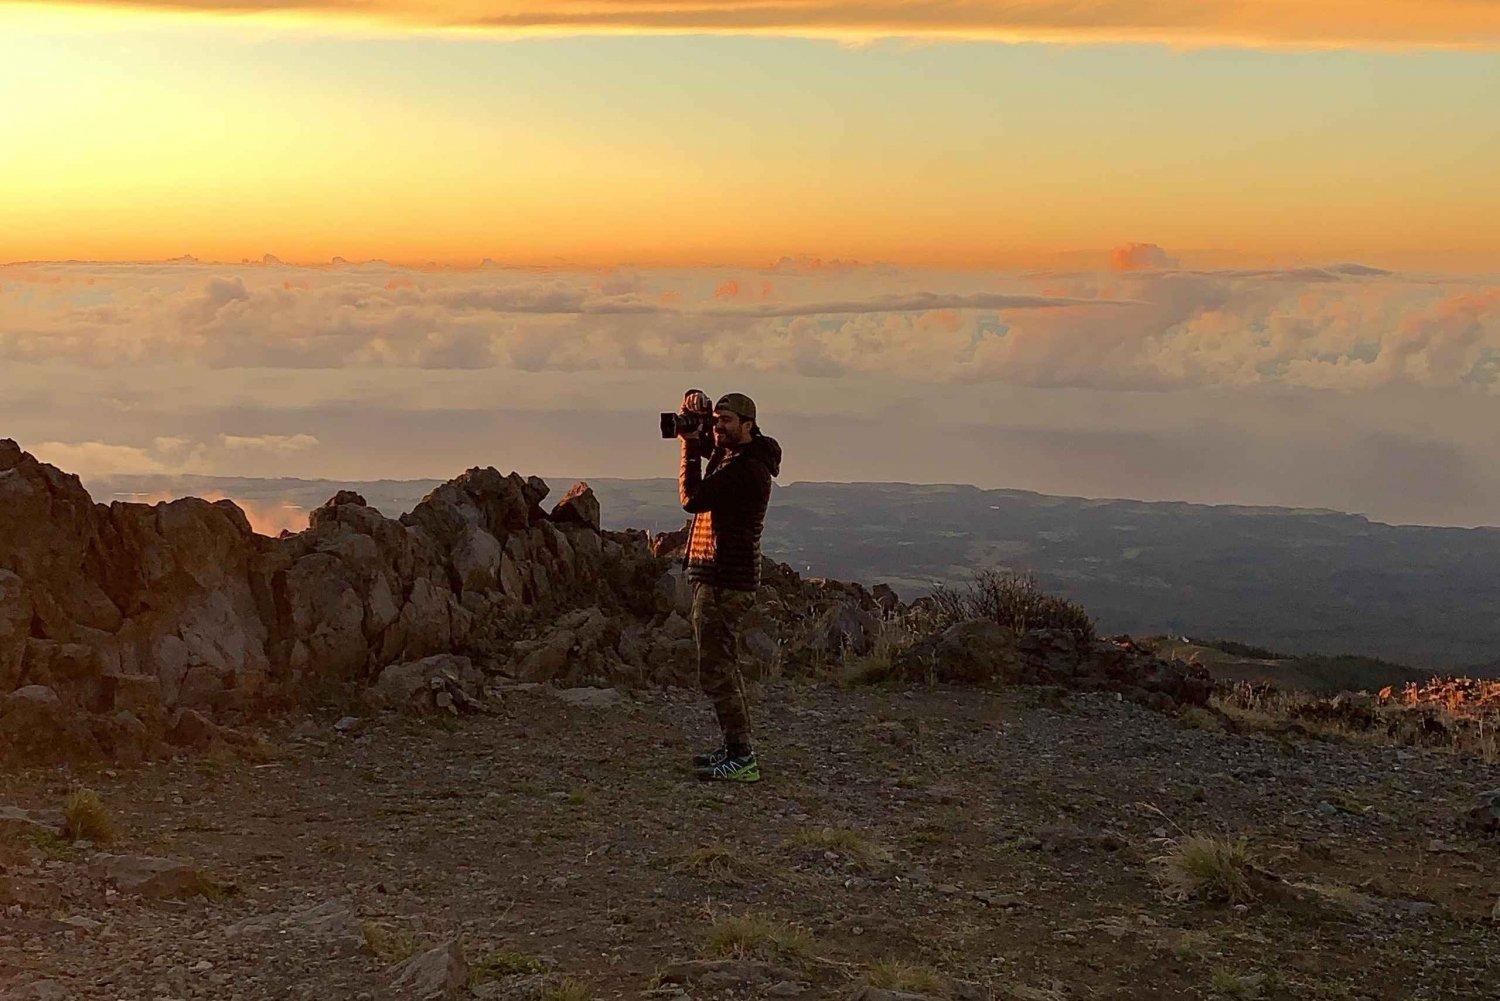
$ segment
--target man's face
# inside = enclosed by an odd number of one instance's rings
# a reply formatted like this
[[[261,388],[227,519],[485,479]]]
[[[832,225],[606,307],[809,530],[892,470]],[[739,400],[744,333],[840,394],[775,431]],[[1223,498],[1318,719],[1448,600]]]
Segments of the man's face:
[[[751,438],[752,422],[743,420],[736,413],[720,410],[714,412],[714,441],[716,446],[724,447],[747,444]]]

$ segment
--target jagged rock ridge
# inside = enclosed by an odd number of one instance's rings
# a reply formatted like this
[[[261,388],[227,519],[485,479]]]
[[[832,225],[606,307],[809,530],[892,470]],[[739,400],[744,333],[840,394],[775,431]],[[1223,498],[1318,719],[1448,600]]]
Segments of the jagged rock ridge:
[[[541,479],[477,467],[436,488],[410,512],[391,520],[345,490],[311,513],[307,530],[274,538],[257,535],[234,502],[188,498],[155,504],[95,503],[77,477],[40,462],[9,439],[0,442],[0,761],[104,756],[128,761],[161,751],[164,743],[199,744],[257,714],[317,698],[339,684],[368,684],[372,700],[455,712],[480,698],[486,678],[499,674],[530,681],[570,680],[631,685],[693,683],[695,670],[685,586],[671,556],[671,540],[636,531],[601,532],[598,501],[580,482],[549,512],[541,506],[550,489]],[[788,567],[767,562],[765,599],[746,625],[744,643],[761,674],[812,670],[871,651],[883,617],[900,611],[893,594],[873,594],[859,585],[797,577]],[[983,649],[954,634],[923,648],[926,676],[942,680],[1054,681],[1120,689],[1159,704],[1202,700],[1208,688],[1177,668],[1107,643],[1082,649],[1053,637],[990,638]]]

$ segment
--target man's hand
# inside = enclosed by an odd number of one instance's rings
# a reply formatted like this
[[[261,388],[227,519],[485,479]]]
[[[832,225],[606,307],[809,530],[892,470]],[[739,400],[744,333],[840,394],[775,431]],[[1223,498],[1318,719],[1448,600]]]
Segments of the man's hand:
[[[707,457],[711,450],[712,446],[705,442],[702,436],[698,434],[681,435],[679,439],[682,444],[682,454],[684,459],[694,461]]]

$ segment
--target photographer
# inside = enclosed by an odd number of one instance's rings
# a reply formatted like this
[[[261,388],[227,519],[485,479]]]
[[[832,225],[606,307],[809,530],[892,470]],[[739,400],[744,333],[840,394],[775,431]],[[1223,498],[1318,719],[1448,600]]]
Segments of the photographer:
[[[694,758],[695,773],[700,779],[757,782],[761,774],[751,744],[751,728],[738,654],[738,625],[753,605],[760,579],[761,535],[774,477],[779,474],[782,452],[778,442],[760,433],[754,401],[742,394],[732,393],[721,398],[711,412],[711,442],[705,431],[710,418],[704,412],[698,420],[682,419],[679,497],[684,510],[694,515],[685,558],[686,573],[693,586],[692,623],[698,650],[700,687],[712,701],[723,738],[721,748]],[[707,473],[700,472],[700,459],[708,454]],[[689,417],[685,401],[683,418]]]

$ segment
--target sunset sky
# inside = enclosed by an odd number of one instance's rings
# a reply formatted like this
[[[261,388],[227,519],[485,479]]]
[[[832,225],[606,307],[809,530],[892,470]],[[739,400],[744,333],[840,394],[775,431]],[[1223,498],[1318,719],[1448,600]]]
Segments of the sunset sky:
[[[789,435],[789,479],[941,479],[1073,493],[1333,506],[1395,520],[1500,525],[1500,4],[1462,0],[843,3],[812,0],[247,0],[0,4],[0,434],[78,471],[174,471],[347,476],[448,476],[473,463],[595,475],[671,475],[650,416],[694,383],[757,394]],[[874,436],[880,457],[848,445]]]

